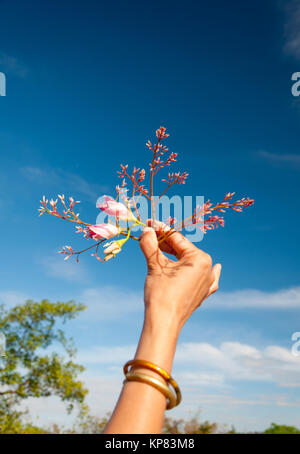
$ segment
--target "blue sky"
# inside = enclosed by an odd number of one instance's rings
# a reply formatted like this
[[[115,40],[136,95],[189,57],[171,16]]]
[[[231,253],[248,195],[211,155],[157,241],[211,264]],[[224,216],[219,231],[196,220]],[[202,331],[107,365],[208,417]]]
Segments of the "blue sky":
[[[263,429],[273,421],[300,426],[300,358],[291,354],[291,334],[299,330],[300,291],[298,247],[300,154],[299,99],[291,95],[291,75],[300,69],[300,2],[263,1],[170,2],[144,2],[44,1],[0,1],[0,71],[6,75],[7,93],[0,100],[0,201],[1,239],[0,300],[9,306],[27,299],[75,300],[88,304],[88,311],[67,327],[78,347],[78,357],[86,366],[85,380],[89,388],[92,411],[100,416],[113,407],[122,383],[121,367],[134,353],[143,317],[142,292],[146,266],[134,241],[116,260],[101,265],[87,254],[79,263],[64,262],[56,251],[66,244],[82,249],[87,242],[74,233],[73,225],[37,214],[41,196],[54,197],[61,192],[81,200],[80,212],[83,218],[94,224],[98,212],[95,205],[98,196],[113,194],[120,162],[147,168],[149,156],[145,143],[161,124],[170,132],[169,149],[180,154],[174,169],[189,171],[187,185],[179,187],[181,195],[200,195],[218,202],[229,191],[255,199],[255,205],[242,213],[227,213],[224,229],[211,232],[198,245],[223,265],[220,289],[188,322],[182,331],[173,373],[182,385],[184,400],[171,416],[188,416],[201,408],[200,417],[250,430]],[[32,414],[38,414],[42,422],[65,421],[63,406],[54,400],[29,402]]]

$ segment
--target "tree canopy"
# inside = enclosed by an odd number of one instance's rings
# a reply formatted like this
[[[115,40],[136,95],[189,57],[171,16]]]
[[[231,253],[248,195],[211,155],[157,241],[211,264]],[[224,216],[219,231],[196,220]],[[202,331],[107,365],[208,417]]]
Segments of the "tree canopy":
[[[300,434],[300,430],[293,426],[282,425],[278,425],[274,423],[272,423],[270,427],[264,431],[264,434]]]
[[[22,433],[17,431],[20,424],[22,413],[17,411],[18,405],[24,400],[30,397],[48,397],[53,395],[57,396],[67,404],[67,412],[71,411],[75,403],[83,405],[85,396],[87,392],[83,384],[77,377],[84,369],[81,365],[74,363],[73,358],[76,351],[72,339],[67,339],[60,325],[73,318],[86,308],[83,304],[78,304],[73,301],[52,303],[45,299],[40,302],[29,300],[10,309],[0,306],[0,332],[5,338],[5,356],[0,356],[0,433]],[[28,433],[38,433],[38,429],[29,424],[27,425]],[[52,344],[59,344],[59,353],[48,350]]]

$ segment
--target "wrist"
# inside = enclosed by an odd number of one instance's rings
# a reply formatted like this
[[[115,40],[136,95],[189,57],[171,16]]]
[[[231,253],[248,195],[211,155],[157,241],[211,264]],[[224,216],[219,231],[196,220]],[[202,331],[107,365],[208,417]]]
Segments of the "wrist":
[[[144,323],[138,347],[134,358],[149,361],[161,367],[171,374],[172,366],[179,334],[179,330],[177,324],[169,320],[162,317],[157,317],[147,311],[146,310]]]
[[[152,336],[156,336],[161,337],[165,333],[172,338],[178,338],[182,327],[182,323],[179,319],[178,315],[175,311],[175,305],[169,304],[165,305],[160,302],[159,303],[153,302],[147,302],[145,309],[144,324],[143,329],[148,329]]]
[[[145,314],[143,327],[142,334],[146,335],[154,344],[158,344],[162,347],[167,347],[169,345],[177,344],[180,332],[180,328],[178,322],[171,317],[154,316],[147,311]]]

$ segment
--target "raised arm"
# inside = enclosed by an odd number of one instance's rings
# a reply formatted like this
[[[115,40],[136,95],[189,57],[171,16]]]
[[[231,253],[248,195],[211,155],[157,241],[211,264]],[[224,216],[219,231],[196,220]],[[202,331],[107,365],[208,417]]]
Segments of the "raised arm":
[[[222,265],[218,264],[212,268],[212,261],[210,256],[196,247],[178,232],[173,233],[159,246],[157,235],[151,227],[146,227],[140,238],[140,247],[147,261],[148,269],[144,290],[145,312],[143,328],[134,359],[142,359],[158,365],[171,375],[173,361],[179,334],[185,322],[207,297],[217,290]],[[148,384],[135,381],[126,381],[124,385],[113,413],[103,433],[112,434],[154,434],[161,433],[166,407],[166,397],[159,390]],[[147,375],[167,384],[166,380],[162,376],[151,370],[136,365],[134,373]],[[176,256],[177,260],[173,261],[166,257],[162,251],[169,252]]]

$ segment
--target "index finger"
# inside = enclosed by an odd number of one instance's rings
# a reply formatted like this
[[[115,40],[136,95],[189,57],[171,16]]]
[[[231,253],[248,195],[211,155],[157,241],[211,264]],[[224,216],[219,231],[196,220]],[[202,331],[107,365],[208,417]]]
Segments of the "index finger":
[[[197,247],[180,233],[169,226],[159,221],[155,221],[154,226],[155,230],[161,233],[163,237],[159,241],[159,245],[161,249],[174,255],[179,259],[188,252],[195,252],[200,250]],[[147,220],[148,226],[153,224],[152,220]]]
[[[199,250],[196,246],[180,233],[177,231],[171,229],[170,232],[166,232],[166,237],[161,239],[161,242],[166,242],[176,253],[176,257],[179,259],[183,257],[186,253],[191,252],[199,252]],[[160,245],[160,240],[159,243]]]

